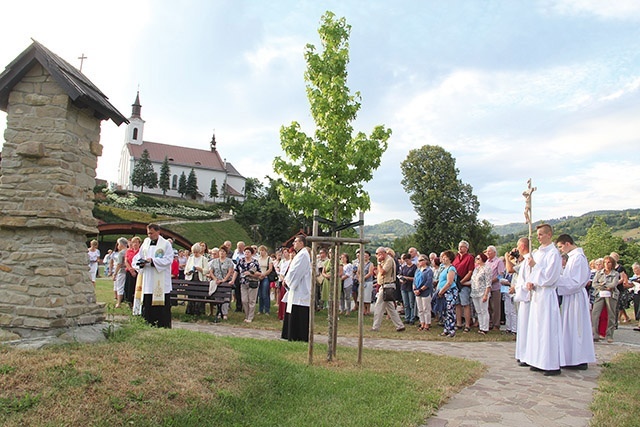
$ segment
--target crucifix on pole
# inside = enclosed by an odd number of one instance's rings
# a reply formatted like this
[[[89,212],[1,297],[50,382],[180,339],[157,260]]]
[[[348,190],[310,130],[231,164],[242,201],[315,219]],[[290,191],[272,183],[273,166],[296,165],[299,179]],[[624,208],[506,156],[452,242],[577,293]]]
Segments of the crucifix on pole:
[[[530,178],[527,182],[528,188],[522,193],[525,198],[525,208],[524,213],[525,219],[528,225],[528,229],[529,233],[528,237],[529,239],[529,250],[531,253],[532,245],[531,241],[532,237],[532,219],[531,221],[532,216],[531,211],[532,213],[532,206],[531,200],[533,191],[536,191],[537,187],[532,187],[532,179]]]

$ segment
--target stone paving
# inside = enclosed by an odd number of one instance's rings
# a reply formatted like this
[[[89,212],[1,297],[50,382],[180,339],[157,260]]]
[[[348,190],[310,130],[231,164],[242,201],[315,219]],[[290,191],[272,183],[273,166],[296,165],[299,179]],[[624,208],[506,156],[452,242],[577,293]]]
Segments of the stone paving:
[[[436,414],[427,420],[426,427],[513,426],[577,427],[588,426],[592,415],[589,408],[601,369],[600,365],[611,360],[618,352],[640,351],[640,332],[632,331],[632,326],[621,325],[614,335],[615,343],[596,343],[597,364],[592,364],[587,371],[562,370],[562,374],[554,377],[545,377],[540,373],[518,366],[514,359],[515,342],[443,342],[382,339],[364,339],[364,348],[409,351],[417,351],[461,357],[482,362],[488,369],[484,376],[449,399]],[[263,339],[280,339],[280,332],[231,327],[220,324],[195,324],[174,321],[172,327],[199,331],[221,336],[230,336]],[[357,338],[338,337],[338,345],[357,347]],[[316,342],[326,343],[326,336],[316,335]]]

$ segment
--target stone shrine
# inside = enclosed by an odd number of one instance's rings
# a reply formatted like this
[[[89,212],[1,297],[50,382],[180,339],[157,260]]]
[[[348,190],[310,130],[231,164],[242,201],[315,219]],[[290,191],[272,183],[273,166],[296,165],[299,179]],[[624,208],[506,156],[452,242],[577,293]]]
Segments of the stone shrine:
[[[108,98],[78,70],[34,40],[0,75],[0,109],[8,113],[0,167],[0,341],[59,335],[72,328],[99,323],[105,319],[105,308],[98,304],[88,270],[86,236],[97,232],[97,222],[92,215],[97,159],[102,153],[100,141],[100,121],[110,119],[118,125],[128,120],[108,102]]]

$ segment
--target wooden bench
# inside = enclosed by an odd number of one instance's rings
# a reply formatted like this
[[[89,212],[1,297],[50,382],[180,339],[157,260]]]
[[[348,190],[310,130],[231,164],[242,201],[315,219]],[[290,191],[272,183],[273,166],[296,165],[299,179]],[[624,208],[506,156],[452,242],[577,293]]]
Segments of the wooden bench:
[[[233,285],[230,283],[223,283],[219,284],[215,292],[209,297],[209,281],[192,281],[181,279],[172,279],[172,289],[170,298],[174,301],[186,301],[212,303],[215,304],[230,303],[233,293]]]

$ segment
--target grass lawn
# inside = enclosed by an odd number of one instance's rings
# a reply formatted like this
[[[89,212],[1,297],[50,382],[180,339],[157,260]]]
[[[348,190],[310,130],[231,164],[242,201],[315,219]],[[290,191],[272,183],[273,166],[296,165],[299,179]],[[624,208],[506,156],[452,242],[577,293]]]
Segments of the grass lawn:
[[[610,426],[623,427],[634,427],[639,425],[640,415],[640,381],[637,376],[640,369],[640,353],[636,352],[621,353],[610,363],[604,364],[603,369],[594,398],[591,408],[594,414],[591,424],[592,427],[606,427]]]
[[[356,365],[357,353],[355,349],[341,347],[338,360],[331,363],[325,362],[326,346],[318,345],[317,359],[312,367],[306,364],[307,343],[230,338],[183,330],[169,330],[150,328],[137,318],[132,318],[106,342],[101,344],[56,346],[34,351],[0,347],[0,423],[4,426],[56,426],[63,425],[122,426],[128,425],[147,426],[360,426],[364,425],[409,426],[422,424],[447,398],[482,375],[485,368],[478,362],[423,353],[369,350],[365,352],[362,366]],[[98,282],[98,300],[112,302],[113,294],[106,279]],[[265,319],[261,327],[272,327],[272,323]],[[126,308],[110,312],[126,314]]]
[[[498,331],[491,331],[485,336],[478,334],[476,328],[468,333],[458,332],[455,338],[441,337],[440,334],[444,329],[433,322],[431,330],[427,332],[418,331],[417,327],[408,325],[405,332],[398,333],[390,320],[383,320],[380,331],[376,332],[370,331],[373,321],[373,316],[366,316],[364,320],[364,338],[388,338],[410,340],[446,341],[459,342],[500,341],[515,341],[514,336],[505,334]],[[281,330],[282,324],[277,317],[277,308],[272,300],[271,312],[269,316],[257,314],[258,309],[256,305],[256,315],[251,324],[243,323],[244,313],[235,312],[235,302],[232,302],[228,321],[224,321],[225,325],[247,328],[274,330]],[[129,308],[123,306],[117,310],[113,308],[115,303],[112,282],[106,279],[98,279],[96,285],[97,300],[108,304],[110,313],[117,315],[129,315],[131,312]],[[338,336],[358,337],[358,323],[357,312],[353,312],[348,316],[340,316],[338,324]],[[206,316],[194,316],[185,314],[186,306],[180,305],[172,308],[172,317],[176,320],[191,322],[201,322],[206,323],[213,322],[213,318]],[[327,311],[323,310],[316,313],[314,330],[316,334],[327,335]]]

